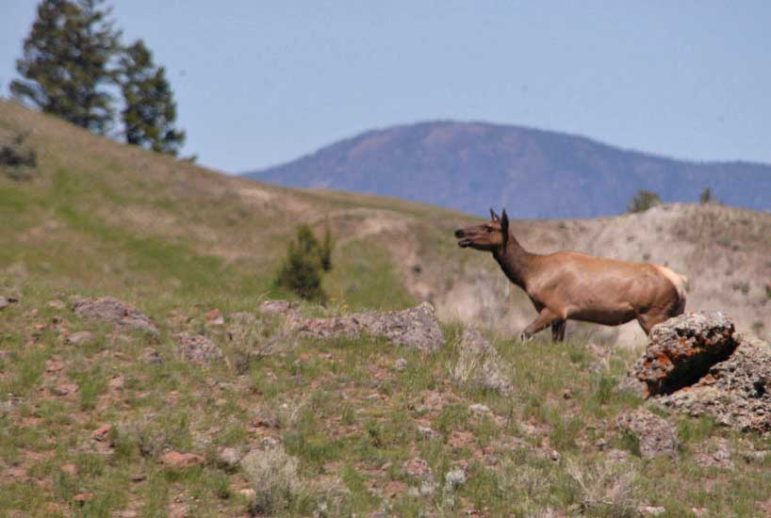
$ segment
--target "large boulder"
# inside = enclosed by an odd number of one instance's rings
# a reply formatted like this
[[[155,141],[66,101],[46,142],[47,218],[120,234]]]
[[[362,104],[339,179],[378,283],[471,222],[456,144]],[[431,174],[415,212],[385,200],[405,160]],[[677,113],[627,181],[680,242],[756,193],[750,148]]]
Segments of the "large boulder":
[[[712,366],[704,377],[692,386],[674,393],[654,398],[659,404],[695,416],[710,416],[719,423],[743,431],[753,431],[763,434],[771,433],[771,345],[756,338],[742,338],[734,353],[727,359]]]
[[[683,314],[655,326],[651,331],[645,353],[632,369],[632,375],[638,380],[646,385],[648,395],[669,394],[683,387],[691,385],[706,375],[711,366],[729,357],[737,347],[734,324],[722,312]]]
[[[681,315],[655,326],[650,335],[650,341],[642,358],[635,364],[625,385],[630,386],[636,383],[642,386],[645,393],[656,404],[694,416],[708,416],[720,423],[739,430],[771,433],[771,346],[759,339],[741,336],[735,333],[733,322],[720,312]]]
[[[159,336],[159,330],[155,323],[148,317],[129,304],[111,297],[93,298],[83,298],[77,297],[72,300],[72,307],[74,312],[81,317],[113,324],[120,328],[139,330],[155,336]]]
[[[309,319],[301,320],[296,323],[295,329],[300,335],[322,338],[329,338],[338,336],[355,337],[364,334],[385,338],[393,344],[432,353],[442,347],[444,343],[444,336],[434,312],[434,307],[425,302],[417,306],[402,311],[382,312],[366,312],[345,316],[321,319]]]

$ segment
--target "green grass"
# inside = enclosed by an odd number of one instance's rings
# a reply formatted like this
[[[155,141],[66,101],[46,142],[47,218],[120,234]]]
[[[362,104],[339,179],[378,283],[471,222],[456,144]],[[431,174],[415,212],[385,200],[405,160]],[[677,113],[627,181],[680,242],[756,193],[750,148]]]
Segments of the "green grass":
[[[222,446],[245,452],[276,444],[298,461],[297,487],[276,512],[280,515],[430,515],[461,516],[472,510],[488,516],[554,513],[620,516],[639,504],[664,506],[670,516],[687,516],[693,507],[704,507],[714,516],[753,516],[759,513],[756,503],[771,500],[771,460],[749,462],[736,452],[732,471],[698,467],[696,454],[715,438],[725,438],[737,452],[751,444],[759,450],[771,447],[765,438],[731,432],[708,420],[673,416],[683,448],[678,461],[641,459],[635,439],[616,433],[615,418],[643,402],[619,389],[619,383],[635,353],[613,348],[608,364],[597,362],[580,332],[561,345],[541,338],[527,344],[504,337],[493,341],[514,389],[510,396],[455,384],[450,373],[457,360],[461,325],[443,325],[447,345],[433,356],[401,349],[375,338],[312,340],[285,335],[281,320],[255,312],[265,296],[286,295],[272,290],[272,278],[286,248],[286,238],[300,221],[322,226],[328,213],[349,225],[333,255],[334,269],[323,281],[331,302],[325,307],[301,304],[303,315],[328,316],[362,310],[403,308],[415,303],[390,252],[397,236],[356,235],[361,210],[402,217],[416,242],[426,276],[430,266],[440,272],[451,254],[463,265],[474,262],[470,255],[455,254],[455,244],[447,238],[452,213],[393,200],[268,188],[255,200],[238,195],[238,184],[171,160],[97,139],[62,124],[0,103],[0,125],[34,124],[40,129],[29,138],[41,150],[35,179],[22,183],[0,178],[0,236],[0,292],[21,298],[0,314],[0,516],[107,516],[126,509],[144,516],[165,516],[183,507],[192,516],[243,516],[252,506],[242,491],[252,484],[242,467],[225,467],[216,458]],[[115,296],[136,305],[159,324],[160,337],[118,330],[77,317],[67,305],[72,296]],[[179,355],[172,335],[181,331],[205,334],[224,350],[225,360],[207,367],[188,364]],[[190,469],[168,469],[159,458],[171,449],[201,455],[205,462]],[[632,453],[620,467],[609,466],[597,441]],[[94,342],[83,346],[66,345],[64,336],[79,329],[94,332]],[[444,487],[447,471],[463,468],[467,482],[449,493]],[[405,466],[418,458],[428,463],[431,479],[409,475]],[[216,307],[227,316],[226,326],[208,325],[205,314]],[[105,423],[114,427],[105,441],[94,441],[92,433]],[[64,384],[78,387],[74,393],[59,396],[54,389]],[[490,413],[475,414],[468,408],[474,403],[489,406]],[[162,363],[148,363],[147,351],[159,353]],[[93,499],[81,505],[73,497],[92,492]],[[230,314],[240,311],[253,316],[237,321]],[[621,499],[612,484],[625,484]]]

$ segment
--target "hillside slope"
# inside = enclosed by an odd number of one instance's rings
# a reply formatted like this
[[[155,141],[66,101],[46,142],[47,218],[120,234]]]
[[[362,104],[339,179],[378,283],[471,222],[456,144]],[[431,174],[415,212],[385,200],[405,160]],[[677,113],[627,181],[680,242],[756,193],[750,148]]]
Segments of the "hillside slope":
[[[331,192],[295,191],[222,175],[98,137],[57,120],[0,101],[0,143],[23,132],[39,158],[29,180],[14,180],[0,167],[0,463],[0,515],[5,516],[412,516],[551,516],[555,515],[626,516],[665,512],[674,516],[754,516],[767,514],[771,500],[771,456],[767,437],[719,426],[715,421],[657,409],[652,415],[637,396],[618,388],[640,345],[633,325],[620,331],[569,327],[567,343],[552,344],[544,335],[524,345],[511,334],[534,315],[522,293],[512,289],[487,255],[457,248],[451,229],[474,218],[447,210],[390,199]],[[667,206],[636,215],[585,221],[512,222],[513,230],[529,249],[542,252],[567,247],[618,257],[666,262],[691,278],[690,308],[715,307],[729,311],[745,327],[768,320],[771,215],[717,206]],[[336,241],[332,273],[325,280],[329,306],[266,301],[268,297],[286,297],[270,283],[297,223],[331,227]],[[402,336],[429,321],[436,351],[430,354],[371,335],[322,337],[344,319],[326,319],[365,309],[406,307],[420,299],[434,301],[443,323],[424,305],[421,320],[398,320]],[[663,454],[651,457],[639,436],[616,425],[640,415],[663,426],[668,438]],[[453,320],[491,329],[475,332]]]
[[[510,286],[489,256],[456,247],[452,229],[473,219],[459,213],[392,199],[333,192],[290,190],[212,173],[199,167],[98,138],[53,118],[42,116],[12,104],[0,103],[0,133],[30,132],[29,142],[38,150],[38,166],[31,182],[16,182],[0,174],[0,211],[6,224],[0,230],[0,265],[20,278],[35,278],[51,290],[110,292],[163,305],[163,298],[183,295],[196,301],[244,306],[250,300],[275,292],[271,280],[297,224],[307,222],[319,230],[329,224],[337,242],[334,273],[325,280],[327,291],[335,302],[357,309],[368,307],[400,308],[415,300],[431,300],[445,319],[489,325],[508,333],[518,332],[534,315],[526,296]],[[528,250],[541,253],[569,249],[637,261],[648,260],[668,265],[691,278],[688,309],[728,309],[742,327],[766,335],[769,318],[767,279],[771,278],[771,214],[713,205],[676,205],[656,208],[646,213],[594,220],[518,221],[511,227]],[[642,338],[632,323],[624,333],[632,341]],[[613,338],[617,330],[594,327],[594,331]]]
[[[630,200],[639,189],[653,190],[670,202],[694,202],[705,187],[710,187],[719,199],[728,205],[764,210],[771,210],[771,165],[744,163],[701,163],[681,161],[620,149],[581,137],[520,127],[478,123],[429,122],[372,131],[333,144],[297,160],[247,175],[261,181],[294,187],[334,189],[396,197],[450,208],[473,214],[484,214],[489,206],[507,207],[511,216],[523,218],[582,218],[623,213]]]

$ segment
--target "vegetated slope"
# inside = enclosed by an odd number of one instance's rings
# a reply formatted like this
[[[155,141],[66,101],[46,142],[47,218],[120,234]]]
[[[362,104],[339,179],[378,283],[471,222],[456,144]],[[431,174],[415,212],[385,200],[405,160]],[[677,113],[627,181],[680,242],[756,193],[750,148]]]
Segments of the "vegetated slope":
[[[289,190],[223,176],[182,162],[111,142],[15,105],[0,102],[0,139],[26,131],[39,161],[31,180],[16,181],[0,174],[0,296],[19,300],[0,309],[0,514],[31,516],[105,515],[126,516],[232,516],[250,513],[297,515],[522,515],[567,514],[634,515],[651,506],[674,514],[763,515],[771,501],[767,439],[720,428],[710,421],[668,415],[682,448],[678,459],[643,459],[639,439],[618,433],[612,424],[642,403],[615,386],[635,356],[615,343],[591,344],[570,329],[568,343],[534,342],[524,346],[509,335],[495,340],[483,357],[469,355],[460,325],[444,323],[444,346],[431,356],[369,338],[321,340],[287,334],[280,318],[256,310],[266,295],[276,295],[270,281],[297,223],[329,224],[337,241],[333,271],[324,286],[333,298],[329,307],[301,306],[304,316],[345,314],[350,308],[403,307],[420,298],[433,299],[443,316],[506,329],[533,316],[522,294],[510,288],[487,255],[457,248],[451,230],[473,218],[441,209],[382,198]],[[674,206],[632,216],[589,221],[515,222],[513,228],[525,245],[538,252],[568,246],[612,256],[666,261],[693,279],[692,304],[726,304],[737,318],[763,306],[761,279],[768,279],[768,215],[722,207]],[[73,296],[110,295],[131,302],[154,321],[155,334],[123,329],[73,311]],[[191,362],[181,346],[220,349],[224,357],[205,366]],[[463,380],[485,379],[490,363],[513,393],[498,393]],[[710,498],[704,499],[704,479],[710,481]]]
[[[479,123],[427,122],[372,131],[338,142],[292,162],[249,174],[250,178],[291,187],[321,188],[370,193],[423,202],[475,214],[484,214],[489,206],[507,207],[511,216],[523,218],[582,218],[623,213],[630,200],[639,189],[653,190],[670,202],[695,202],[706,187],[710,187],[717,198],[729,205],[764,210],[771,210],[771,165],[738,162],[702,163],[675,160],[617,148],[581,137],[520,127]]]
[[[310,223],[319,231],[329,224],[337,242],[334,269],[324,284],[334,303],[356,307],[403,307],[416,299],[433,301],[443,318],[485,325],[510,333],[517,332],[534,317],[532,306],[521,291],[510,286],[488,254],[458,249],[452,236],[453,227],[474,220],[459,213],[392,199],[342,193],[290,190],[214,173],[190,164],[100,139],[51,117],[43,116],[6,102],[0,105],[0,131],[10,134],[28,131],[30,144],[38,150],[38,165],[32,181],[16,182],[0,174],[0,210],[5,223],[0,230],[0,266],[54,290],[110,293],[160,305],[183,296],[195,303],[238,304],[273,293],[272,278],[298,223]],[[727,309],[743,329],[753,328],[761,335],[767,333],[771,245],[771,218],[769,214],[714,205],[679,205],[656,208],[646,213],[594,220],[513,222],[513,230],[529,250],[540,253],[569,249],[630,260],[648,260],[668,265],[691,278],[688,309]],[[640,335],[632,323],[624,340],[639,340]],[[616,331],[608,328],[601,333],[614,338]]]

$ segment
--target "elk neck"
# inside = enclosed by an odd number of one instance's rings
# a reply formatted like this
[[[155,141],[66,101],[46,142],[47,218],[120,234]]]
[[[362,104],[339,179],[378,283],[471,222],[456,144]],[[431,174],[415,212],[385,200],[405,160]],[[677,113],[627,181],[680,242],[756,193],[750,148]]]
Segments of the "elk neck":
[[[532,254],[528,253],[512,235],[509,235],[507,245],[498,250],[493,251],[493,256],[509,280],[521,288],[525,289],[527,275],[531,268]]]

